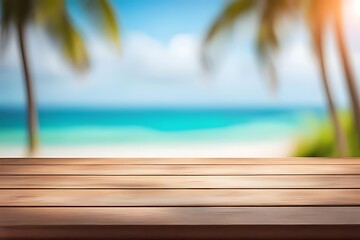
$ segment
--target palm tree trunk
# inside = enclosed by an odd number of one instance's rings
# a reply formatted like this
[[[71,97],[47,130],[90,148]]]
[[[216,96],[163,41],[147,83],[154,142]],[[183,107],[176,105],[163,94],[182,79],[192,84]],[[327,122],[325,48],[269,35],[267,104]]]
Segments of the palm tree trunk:
[[[346,48],[346,44],[344,36],[343,24],[342,20],[341,7],[336,15],[335,24],[335,33],[339,50],[340,55],[346,79],[347,87],[350,96],[352,112],[354,117],[355,127],[357,132],[358,142],[360,145],[360,106],[359,95],[357,89],[355,77],[350,63],[350,59]]]
[[[332,124],[335,137],[336,150],[340,157],[344,157],[348,154],[349,148],[347,140],[344,132],[337,115],[336,108],[332,96],[326,71],[325,63],[324,59],[323,46],[322,32],[319,27],[318,31],[314,32],[314,38],[317,57],[320,65],[322,81],[325,92],[329,114]]]
[[[24,28],[19,23],[17,27],[18,35],[18,41],[20,49],[22,62],[23,71],[25,83],[26,92],[27,108],[27,113],[28,147],[28,152],[30,156],[34,154],[38,144],[38,119],[36,105],[32,83],[31,77],[30,75],[27,56],[24,35]]]

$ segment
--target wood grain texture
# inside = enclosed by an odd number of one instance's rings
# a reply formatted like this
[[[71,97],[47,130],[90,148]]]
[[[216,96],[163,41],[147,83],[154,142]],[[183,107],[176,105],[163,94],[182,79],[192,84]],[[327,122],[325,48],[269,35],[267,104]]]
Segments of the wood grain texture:
[[[152,240],[202,240],[206,239],[215,240],[233,240],[237,239],[256,240],[303,240],[308,239],[315,240],[358,240],[360,237],[358,225],[211,225],[207,226],[191,225],[164,225],[140,226],[130,225],[126,226],[122,225],[101,225],[73,226],[66,225],[64,226],[36,226],[6,227],[0,228],[0,239],[25,239],[29,240],[50,239],[102,239],[116,239],[137,240],[141,239]]]
[[[0,170],[0,175],[119,175],[117,176],[126,175],[162,175],[166,176],[187,175],[258,175],[285,174],[289,175],[304,174],[314,174],[318,175],[329,174],[345,175],[348,174],[352,175],[356,174],[360,174],[360,165],[124,165],[117,165],[89,164],[85,165],[81,164],[75,165],[62,165],[1,165]]]
[[[142,159],[115,159],[103,158],[85,159],[47,158],[11,159],[0,159],[0,239],[165,239],[220,239],[318,239],[360,239],[360,159],[315,159],[301,158],[279,159]]]
[[[328,225],[341,224],[360,224],[360,208],[356,207],[155,207],[151,208],[145,207],[134,207],[130,208],[118,207],[107,208],[95,207],[70,208],[64,207],[54,207],[50,208],[44,207],[35,208],[27,207],[2,207],[0,210],[0,226],[25,226],[60,225],[252,225],[257,224],[261,225],[278,224],[296,225],[301,224],[305,225],[310,224]]]
[[[240,190],[236,189],[223,189],[201,190],[196,189],[178,190],[171,189],[161,190],[156,189],[130,190],[83,190],[79,189],[57,190],[44,190],[13,189],[9,190],[0,190],[0,206],[105,206],[109,207],[114,206],[284,206],[310,206],[314,205],[323,206],[331,205],[348,206],[360,206],[360,190],[328,189],[245,189]]]
[[[138,165],[147,164],[188,164],[227,164],[231,165],[236,164],[249,164],[256,165],[254,164],[265,165],[287,165],[308,164],[312,165],[343,164],[360,164],[360,158],[0,158],[0,164],[45,164],[49,165],[54,164],[140,164]]]
[[[122,189],[160,189],[164,188],[181,189],[194,189],[198,188],[205,189],[241,188],[245,189],[262,188],[291,188],[295,189],[300,188],[328,188],[326,189],[356,188],[360,189],[360,175],[311,175],[291,176],[272,175],[268,176],[44,176],[0,176],[0,189],[15,188],[54,188],[71,189],[75,188],[92,189],[100,188],[111,189],[121,188]]]

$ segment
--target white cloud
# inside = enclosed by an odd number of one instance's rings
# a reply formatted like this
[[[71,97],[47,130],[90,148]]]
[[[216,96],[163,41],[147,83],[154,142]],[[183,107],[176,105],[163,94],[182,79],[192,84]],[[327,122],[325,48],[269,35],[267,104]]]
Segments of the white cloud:
[[[243,40],[238,36],[235,47],[225,55],[215,71],[209,84],[204,82],[202,71],[199,61],[199,55],[201,39],[193,35],[185,34],[177,34],[167,43],[163,43],[142,33],[132,33],[125,36],[121,54],[117,54],[110,45],[98,39],[88,39],[92,66],[86,74],[80,75],[72,70],[42,31],[30,29],[29,40],[29,50],[36,86],[39,101],[44,104],[57,104],[88,105],[97,104],[131,106],[136,105],[184,105],[188,106],[199,105],[235,105],[258,104],[262,105],[275,104],[279,105],[323,103],[323,96],[317,69],[309,46],[304,33],[299,33],[285,44],[277,59],[277,63],[280,79],[280,88],[278,92],[278,102],[269,102],[269,92],[254,53],[250,47],[250,37]],[[11,69],[13,78],[16,74],[16,81],[21,81],[20,70],[16,42],[13,37],[5,56],[0,57],[0,76],[3,69]],[[8,89],[15,89],[14,79],[7,74],[6,79],[0,82],[0,103],[10,101],[10,94],[2,93]],[[20,91],[11,94],[11,101],[16,96],[24,94]]]
[[[181,34],[177,35],[166,45],[159,42],[143,34],[138,33],[134,33],[127,38],[123,47],[124,51],[120,63],[122,74],[141,80],[149,81],[154,80],[158,81],[159,80],[171,81],[178,80],[185,80],[190,77],[196,77],[199,73],[200,67],[198,61],[199,41],[190,35]]]

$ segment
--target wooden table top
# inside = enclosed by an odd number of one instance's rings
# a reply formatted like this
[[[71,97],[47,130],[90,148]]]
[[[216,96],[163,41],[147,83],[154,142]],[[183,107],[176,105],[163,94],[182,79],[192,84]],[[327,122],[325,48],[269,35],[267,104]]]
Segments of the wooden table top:
[[[166,158],[156,159],[73,158],[0,158],[0,239],[112,239],[116,238],[129,239],[237,239],[241,238],[254,239],[360,239],[360,159],[295,158],[283,159],[170,159]]]

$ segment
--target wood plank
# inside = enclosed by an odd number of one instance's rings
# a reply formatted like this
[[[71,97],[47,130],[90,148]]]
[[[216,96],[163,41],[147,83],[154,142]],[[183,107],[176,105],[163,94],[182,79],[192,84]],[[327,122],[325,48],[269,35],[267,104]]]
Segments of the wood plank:
[[[156,190],[152,189],[138,190],[81,190],[77,189],[55,190],[49,190],[9,189],[7,190],[0,190],[0,206],[105,206],[109,207],[116,206],[188,206],[360,206],[360,190],[326,189],[300,189],[296,190],[292,189],[229,189],[206,189],[198,190],[190,189],[184,190],[168,189]]]
[[[277,224],[282,224],[295,225],[304,224],[308,225],[313,224],[333,225],[334,224],[360,224],[360,207],[155,207],[151,208],[145,207],[135,207],[131,208],[117,207],[108,208],[90,207],[75,208],[57,207],[50,208],[46,207],[33,208],[23,207],[2,207],[0,210],[0,226],[26,226],[59,225],[163,225],[238,225],[243,224],[247,225],[256,224],[260,225]]]
[[[360,188],[360,175],[320,175],[290,176],[273,175],[269,176],[0,176],[0,188],[4,189],[9,188],[90,188],[109,188],[107,189],[121,188],[125,189],[142,188],[148,189],[155,188],[176,188],[174,189],[193,188],[261,188],[326,188],[330,189],[345,188]]]
[[[360,174],[360,165],[109,165],[93,164],[91,165],[1,165],[0,170],[0,175],[86,175],[165,175],[235,175],[281,174]]]
[[[262,165],[264,164],[269,165],[284,164],[288,165],[295,164],[313,164],[317,165],[336,164],[360,164],[360,158],[0,158],[0,165],[3,164],[58,164],[161,164],[212,164],[231,164],[229,165],[238,164],[258,164]]]
[[[137,240],[141,239],[152,240],[202,240],[206,239],[213,240],[232,240],[236,239],[259,240],[303,240],[308,239],[315,240],[358,240],[360,237],[359,225],[289,225],[213,225],[209,226],[199,225],[161,225],[143,226],[135,225],[124,226],[104,225],[50,226],[20,226],[0,228],[0,238],[8,240],[13,239],[31,239],[35,240],[44,239],[48,240],[51,239],[102,239],[116,239]]]

